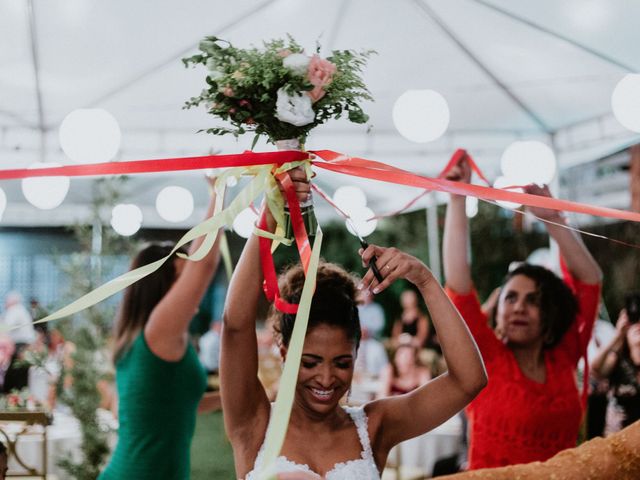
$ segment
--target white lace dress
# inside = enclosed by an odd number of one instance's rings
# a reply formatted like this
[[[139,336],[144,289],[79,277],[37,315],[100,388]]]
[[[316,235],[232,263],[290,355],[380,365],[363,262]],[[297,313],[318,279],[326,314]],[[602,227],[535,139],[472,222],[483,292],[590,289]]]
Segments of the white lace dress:
[[[326,473],[324,479],[329,480],[380,480],[380,476],[373,457],[368,434],[367,417],[363,407],[343,407],[355,423],[362,448],[360,458],[336,464],[331,470]],[[279,456],[276,460],[276,473],[305,472],[317,475],[319,479],[324,478],[312,471],[308,465],[304,465],[298,464],[289,460],[283,456]],[[262,467],[262,463],[264,454],[264,442],[257,455],[253,470],[247,474],[245,480],[256,480],[258,477],[258,473]]]

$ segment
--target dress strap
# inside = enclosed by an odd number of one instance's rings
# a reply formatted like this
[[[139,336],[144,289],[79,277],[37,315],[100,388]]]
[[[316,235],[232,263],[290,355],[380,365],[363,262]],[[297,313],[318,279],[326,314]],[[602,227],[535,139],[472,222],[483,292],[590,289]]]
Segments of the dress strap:
[[[370,443],[368,428],[368,418],[364,409],[364,406],[359,406],[357,407],[344,407],[345,411],[350,415],[356,427],[362,449],[362,458],[373,461],[373,455]]]

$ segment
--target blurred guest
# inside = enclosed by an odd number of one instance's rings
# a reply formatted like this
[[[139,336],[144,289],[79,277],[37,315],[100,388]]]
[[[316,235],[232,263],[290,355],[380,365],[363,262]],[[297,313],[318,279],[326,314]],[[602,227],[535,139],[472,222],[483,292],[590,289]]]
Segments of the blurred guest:
[[[0,393],[6,394],[14,390],[20,390],[27,387],[29,378],[29,366],[21,363],[19,360],[19,353],[13,340],[9,335],[0,333]]]
[[[566,282],[544,267],[523,264],[508,272],[496,305],[496,330],[491,329],[483,312],[473,282],[469,257],[468,219],[465,212],[465,197],[452,194],[446,213],[443,246],[444,267],[448,294],[466,322],[482,353],[489,376],[488,386],[467,408],[470,427],[470,446],[469,469],[475,469],[546,460],[561,450],[575,446],[583,415],[583,408],[575,377],[578,360],[585,355],[598,309],[602,272],[576,232],[563,227],[565,220],[559,211],[528,207],[531,213],[544,220],[548,233],[557,243],[567,268]],[[449,173],[447,179],[470,183],[471,168],[464,157]],[[549,188],[530,185],[524,188],[528,194],[550,197]]]
[[[220,341],[221,321],[216,320],[211,323],[209,331],[202,335],[198,341],[199,351],[199,359],[209,374],[217,374],[219,368],[220,346]]]
[[[604,435],[606,422],[607,411],[609,400],[608,396],[609,388],[609,383],[608,379],[599,377],[591,368],[589,378],[589,393],[587,403],[587,430],[586,435],[588,439]],[[608,320],[597,319],[595,324],[593,333],[587,349],[588,354],[586,358],[591,359],[596,357],[600,350],[612,340],[615,335],[616,331],[615,327]],[[583,361],[581,361],[578,368],[579,376],[584,370]]]
[[[11,291],[5,297],[5,310],[2,321],[4,325],[8,330],[9,335],[12,337],[19,351],[22,347],[35,341],[36,337],[31,315],[23,303],[23,299],[21,294],[15,291]]]
[[[32,297],[29,302],[31,307],[29,308],[31,317],[34,321],[43,318],[49,314],[40,304],[38,300],[34,297]],[[34,326],[35,329],[47,332],[49,324],[48,322],[44,322]]]
[[[595,356],[591,362],[592,371],[597,377],[609,380],[611,392],[614,402],[613,406],[619,414],[620,424],[615,430],[626,427],[640,419],[640,322],[631,323],[627,311],[623,308],[616,323],[616,334]]]
[[[395,321],[392,331],[392,343],[397,344],[401,334],[407,334],[411,336],[413,342],[417,348],[424,348],[429,332],[429,323],[426,317],[419,307],[419,300],[415,291],[411,290],[405,290],[401,295],[400,300],[402,311],[400,318]]]
[[[188,336],[188,327],[213,277],[219,262],[219,237],[206,256],[198,261],[188,261],[174,254],[156,271],[128,287],[125,291],[115,325],[114,356],[118,397],[119,436],[118,443],[109,463],[100,476],[100,480],[150,479],[187,480],[190,474],[190,446],[195,427],[197,410],[208,397],[203,398],[207,382],[206,373]],[[154,243],[142,249],[132,261],[132,269],[158,261],[172,252],[174,245],[165,243]],[[194,254],[202,244],[204,237],[199,237],[192,242],[189,253]],[[207,218],[214,213],[215,199],[213,194],[207,213]]]
[[[359,315],[361,327],[368,330],[370,337],[378,339],[382,336],[385,325],[385,315],[381,306],[374,301],[374,295],[368,290],[362,290],[359,298],[361,302],[358,306]]]
[[[367,328],[361,326],[362,335],[359,349],[354,368],[354,377],[359,377],[378,378],[389,363],[387,353],[382,343],[377,339],[372,337]]]
[[[383,371],[381,381],[381,388],[379,394],[379,398],[408,393],[428,382],[432,377],[431,373],[428,368],[420,364],[418,354],[418,349],[410,336],[405,334],[399,338],[399,343],[394,352],[390,364]]]

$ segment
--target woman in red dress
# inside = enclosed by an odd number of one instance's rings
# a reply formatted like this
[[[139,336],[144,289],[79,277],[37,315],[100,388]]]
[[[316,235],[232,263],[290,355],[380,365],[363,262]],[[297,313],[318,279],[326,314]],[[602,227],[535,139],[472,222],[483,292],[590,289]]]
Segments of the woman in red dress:
[[[444,264],[448,294],[465,320],[483,355],[489,379],[488,385],[468,407],[471,434],[469,468],[474,469],[546,460],[561,450],[575,446],[583,412],[576,380],[576,366],[580,357],[585,355],[598,307],[601,277],[600,269],[578,236],[572,231],[562,227],[564,219],[559,212],[538,208],[529,208],[533,215],[553,223],[545,223],[548,233],[556,241],[568,271],[566,283],[545,268],[525,264],[510,272],[500,294],[496,311],[496,330],[491,329],[483,312],[472,281],[468,250],[468,222],[465,212],[465,197],[452,195],[447,211],[444,235]],[[464,159],[450,172],[449,179],[468,183],[471,175],[468,162]],[[549,189],[531,185],[526,188],[527,193],[549,196]]]

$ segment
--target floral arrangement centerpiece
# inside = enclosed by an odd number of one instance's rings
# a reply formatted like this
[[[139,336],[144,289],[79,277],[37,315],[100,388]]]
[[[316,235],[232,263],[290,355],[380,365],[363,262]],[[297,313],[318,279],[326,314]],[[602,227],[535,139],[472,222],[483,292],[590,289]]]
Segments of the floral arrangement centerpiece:
[[[255,47],[242,49],[211,35],[199,43],[200,53],[182,60],[186,66],[205,65],[208,71],[206,78],[207,87],[200,94],[186,102],[185,109],[205,104],[209,113],[227,122],[227,126],[217,126],[203,131],[217,135],[240,135],[251,132],[255,134],[252,145],[252,150],[261,135],[282,150],[304,149],[304,143],[311,129],[331,119],[345,116],[352,122],[364,125],[369,119],[358,102],[372,99],[361,77],[362,70],[373,51],[334,50],[326,59],[319,55],[319,44],[314,55],[307,55],[299,44],[291,37],[264,42],[262,50]],[[302,214],[307,232],[313,236],[317,227],[311,199],[301,205]],[[285,206],[284,236],[292,238],[291,223]]]
[[[255,132],[253,146],[262,134],[272,143],[282,140],[298,140],[302,145],[311,129],[333,118],[339,118],[345,115],[350,121],[360,124],[366,123],[369,117],[364,113],[358,102],[372,99],[361,77],[361,71],[372,51],[334,50],[328,58],[319,57],[319,45],[315,54],[307,55],[299,44],[289,36],[286,42],[281,39],[265,42],[263,50],[253,47],[246,49],[236,48],[228,42],[211,35],[200,41],[199,48],[202,53],[183,59],[185,66],[203,64],[207,69],[207,88],[186,103],[186,108],[206,104],[209,113],[228,122],[229,126],[209,128],[206,132],[218,135],[232,134],[236,137],[247,132]]]
[[[26,387],[20,390],[13,390],[8,394],[0,396],[0,411],[37,411],[45,409],[45,405],[40,402],[32,396],[28,388]]]

